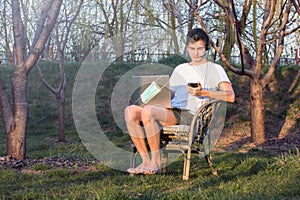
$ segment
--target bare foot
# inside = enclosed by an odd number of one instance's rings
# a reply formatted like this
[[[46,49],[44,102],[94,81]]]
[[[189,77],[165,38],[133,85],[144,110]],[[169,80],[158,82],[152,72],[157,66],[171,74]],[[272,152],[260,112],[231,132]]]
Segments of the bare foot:
[[[143,170],[143,174],[152,174],[161,173],[161,163],[159,162],[160,163],[154,162],[153,162],[149,164],[150,165],[144,166]]]
[[[144,168],[148,166],[149,165],[148,161],[147,163],[145,162],[143,163],[141,163],[138,167],[134,168],[131,168],[127,169],[127,173],[128,172],[132,174],[142,174],[144,172]]]

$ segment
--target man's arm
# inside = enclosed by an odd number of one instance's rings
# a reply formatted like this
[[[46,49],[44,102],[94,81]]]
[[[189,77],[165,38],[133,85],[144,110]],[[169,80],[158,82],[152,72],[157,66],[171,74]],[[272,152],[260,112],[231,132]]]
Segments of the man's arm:
[[[220,90],[218,91],[211,91],[206,89],[202,89],[202,87],[200,86],[196,88],[188,87],[187,88],[188,93],[189,93],[194,96],[203,96],[216,99],[222,100],[233,103],[235,100],[235,94],[231,84],[228,82],[221,82],[219,85]]]

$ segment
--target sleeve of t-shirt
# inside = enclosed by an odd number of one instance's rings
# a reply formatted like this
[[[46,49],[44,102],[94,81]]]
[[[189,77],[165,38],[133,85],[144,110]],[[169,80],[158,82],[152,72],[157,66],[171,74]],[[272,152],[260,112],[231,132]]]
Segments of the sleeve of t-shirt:
[[[171,76],[169,81],[170,85],[170,89],[172,90],[176,90],[176,86],[180,85],[180,83],[181,85],[184,79],[180,74],[179,72],[181,67],[181,65],[180,65],[176,67],[173,72]]]
[[[218,85],[223,82],[227,82],[231,84],[231,82],[227,75],[227,74],[224,69],[221,65],[218,65],[216,64],[217,71],[219,76],[219,80]]]

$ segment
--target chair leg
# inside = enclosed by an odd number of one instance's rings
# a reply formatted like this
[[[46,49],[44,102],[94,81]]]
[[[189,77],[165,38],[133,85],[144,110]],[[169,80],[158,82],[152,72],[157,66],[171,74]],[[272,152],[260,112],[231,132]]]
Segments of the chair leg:
[[[162,156],[161,161],[162,169],[162,173],[166,173],[167,171],[167,167],[166,169],[167,165],[168,157],[168,152],[166,150],[162,150]]]
[[[130,164],[130,168],[134,168],[135,167],[136,159],[136,158],[138,155],[137,149],[133,143],[131,145],[132,156],[131,157]]]
[[[210,154],[206,154],[208,155],[205,155],[205,159],[210,168],[213,175],[218,176],[217,171],[218,170],[214,169],[212,161],[212,158]]]
[[[131,157],[130,166],[130,168],[134,168],[136,163],[136,159],[139,153],[137,152],[135,153],[133,153]]]
[[[190,168],[191,152],[191,148],[189,148],[185,157],[184,158],[184,164],[183,175],[182,179],[184,180],[188,180],[189,178]]]

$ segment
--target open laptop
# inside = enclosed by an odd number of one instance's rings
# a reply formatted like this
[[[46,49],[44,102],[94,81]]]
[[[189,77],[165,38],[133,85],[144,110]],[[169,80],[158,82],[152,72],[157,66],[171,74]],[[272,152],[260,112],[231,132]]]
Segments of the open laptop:
[[[132,76],[132,84],[134,91],[133,96],[132,94],[134,104],[141,105],[141,106],[146,105],[159,105],[167,108],[171,108],[171,96],[169,86],[169,76],[167,75],[144,75],[142,76]],[[153,84],[153,82],[161,89],[160,92],[155,95],[151,100],[146,103],[142,101],[141,94],[147,89],[150,84]]]

